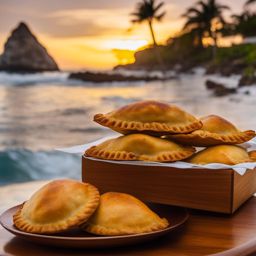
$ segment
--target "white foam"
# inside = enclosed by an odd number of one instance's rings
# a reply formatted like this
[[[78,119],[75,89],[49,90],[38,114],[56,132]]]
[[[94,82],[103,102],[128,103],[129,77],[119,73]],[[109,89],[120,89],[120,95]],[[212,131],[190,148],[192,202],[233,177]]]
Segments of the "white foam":
[[[4,72],[0,72],[0,85],[27,85],[38,84],[61,83],[66,82],[68,78],[69,73],[67,72],[46,72],[29,74],[11,73]]]

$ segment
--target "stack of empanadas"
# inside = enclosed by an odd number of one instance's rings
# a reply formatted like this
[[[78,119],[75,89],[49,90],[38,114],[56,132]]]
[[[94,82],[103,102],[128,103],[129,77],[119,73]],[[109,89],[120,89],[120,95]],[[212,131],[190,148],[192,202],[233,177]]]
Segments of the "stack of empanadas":
[[[165,218],[161,218],[144,204],[139,200],[132,196],[124,193],[110,192],[104,194],[100,196],[98,189],[92,185],[72,180],[55,180],[44,186],[33,195],[28,201],[24,203],[14,215],[13,220],[16,227],[24,232],[46,234],[57,233],[75,228],[81,228],[86,231],[93,234],[106,236],[109,235],[121,235],[145,233],[165,229],[169,224]]]
[[[225,119],[219,116],[215,115],[210,115],[200,119],[203,124],[202,128],[191,133],[182,135],[169,135],[168,138],[177,142],[188,145],[192,145],[206,148],[200,151],[188,159],[188,162],[196,164],[223,163],[223,164],[232,165],[242,163],[255,161],[248,153],[246,149],[236,145],[246,142],[255,137],[255,131],[249,130],[245,131],[241,131],[235,126],[231,123]]]
[[[244,162],[255,161],[255,158],[248,154],[246,150],[239,146],[234,145],[243,143],[255,137],[255,131],[250,130],[246,131],[241,131],[228,121],[221,117],[216,115],[211,115],[198,119],[174,105],[153,101],[143,101],[127,105],[119,109],[106,114],[95,114],[94,121],[124,135],[114,139],[108,140],[87,150],[84,154],[87,156],[111,160],[138,160],[160,162],[173,162],[187,159],[189,162],[197,164],[218,163],[223,163],[231,165]],[[196,150],[195,147],[206,147],[206,149],[195,154]]]
[[[174,134],[181,134],[191,132],[202,127],[201,121],[174,105],[171,105],[154,101],[143,101],[128,105],[104,115],[105,114],[99,114],[95,115],[94,120],[100,124],[108,127],[125,135],[118,138],[106,141],[101,144],[88,149],[85,153],[88,156],[105,159],[114,160],[139,160],[159,162],[172,162],[185,159],[189,157],[195,152],[195,148],[191,146],[184,146],[168,140],[161,138],[163,135]]]

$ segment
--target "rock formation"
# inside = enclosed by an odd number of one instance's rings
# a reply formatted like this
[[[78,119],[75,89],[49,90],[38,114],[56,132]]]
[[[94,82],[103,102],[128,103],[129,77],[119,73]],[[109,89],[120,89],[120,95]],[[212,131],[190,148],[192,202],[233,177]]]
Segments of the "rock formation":
[[[28,27],[25,23],[21,22],[18,27],[13,30],[10,36],[4,46],[4,51],[0,58],[0,70],[3,70],[13,72],[31,72],[50,71],[54,71],[59,70],[58,66],[55,61],[48,53],[46,49],[38,42],[37,38],[33,35]]]
[[[127,76],[120,74],[112,74],[96,72],[92,72],[86,71],[88,72],[81,72],[71,73],[69,76],[70,79],[75,79],[84,81],[89,82],[99,83],[106,82],[114,82],[133,81],[146,81],[163,80],[163,79],[157,76]]]
[[[205,84],[206,88],[212,91],[214,95],[215,96],[220,97],[225,96],[231,94],[233,94],[237,92],[236,88],[228,88],[224,85],[220,83],[210,80],[206,80]]]

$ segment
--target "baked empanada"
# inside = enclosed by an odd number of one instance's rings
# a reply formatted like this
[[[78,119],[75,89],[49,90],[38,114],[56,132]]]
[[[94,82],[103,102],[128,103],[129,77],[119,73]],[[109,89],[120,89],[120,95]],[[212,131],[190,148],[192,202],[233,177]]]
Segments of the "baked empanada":
[[[87,232],[92,233],[98,235],[112,235],[110,236],[144,233],[159,230],[166,228],[169,224],[167,220],[163,218],[160,218],[157,214],[152,211],[143,203],[139,200],[132,196],[128,194],[112,192],[109,192],[102,195],[100,199],[100,204],[99,206],[91,218],[84,224],[84,228]]]
[[[251,151],[248,153],[250,158],[253,160],[251,161],[256,161],[256,150],[252,151]]]
[[[224,144],[238,144],[246,142],[255,137],[255,131],[249,130],[245,131],[241,131],[236,128],[233,124],[221,117],[216,115],[211,115],[201,118],[202,124],[203,122],[203,127],[200,129],[188,134],[180,134],[167,136],[172,140],[185,145],[200,146],[210,146]]]
[[[193,116],[187,113],[181,109],[174,105],[171,105],[154,101],[143,101],[127,105],[119,109],[106,114],[96,114],[94,117],[94,121],[104,126],[111,128],[111,129],[123,134],[136,133],[145,133],[153,135],[161,135],[173,133],[186,133],[202,128],[202,123]]]
[[[218,146],[213,146],[205,149],[197,153],[187,160],[188,162],[196,164],[200,164],[205,165],[203,164],[217,163],[221,163],[229,165],[233,165],[241,163],[250,162],[252,161],[249,156],[246,150],[243,148],[239,146],[231,145],[216,145]]]
[[[49,183],[44,186],[33,195],[29,200],[25,202],[19,210],[14,214],[13,219],[15,226],[19,229],[31,233],[41,233],[43,234],[60,232],[81,224],[87,220],[95,211],[99,203],[100,196],[97,188],[89,184],[71,180],[57,180]]]
[[[192,155],[196,150],[192,147],[186,146],[181,146],[173,142],[164,139],[158,138],[143,134],[129,134],[131,135],[126,135],[113,139],[108,140],[96,146],[89,148],[85,153],[85,155],[97,158],[112,160],[139,160],[159,162],[171,162],[181,160],[187,158]]]

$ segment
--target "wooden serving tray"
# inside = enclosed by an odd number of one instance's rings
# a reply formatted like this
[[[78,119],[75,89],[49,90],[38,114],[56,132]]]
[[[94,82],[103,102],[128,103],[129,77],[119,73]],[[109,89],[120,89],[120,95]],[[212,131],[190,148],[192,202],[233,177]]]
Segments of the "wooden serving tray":
[[[181,169],[163,166],[127,164],[125,163],[109,161],[104,161],[97,159],[82,156],[82,181],[93,184],[98,187],[101,193],[109,191],[115,191],[129,193],[139,198],[144,201],[180,206],[184,207],[231,214],[235,212],[239,207],[242,204],[256,192],[256,170],[249,170],[242,176],[231,169],[216,170],[210,169]]]
[[[66,256],[120,256],[150,256],[154,255],[161,256],[200,256],[204,255],[225,256],[241,256],[256,255],[256,198],[253,197],[231,216],[224,214],[209,213],[195,210],[190,211],[190,217],[187,223],[180,229],[177,232],[156,240],[142,244],[115,248],[95,249],[77,249],[58,248],[47,246],[37,245],[15,237],[4,229],[0,227],[0,255],[14,255],[18,256],[37,255],[57,256],[61,255]]]

